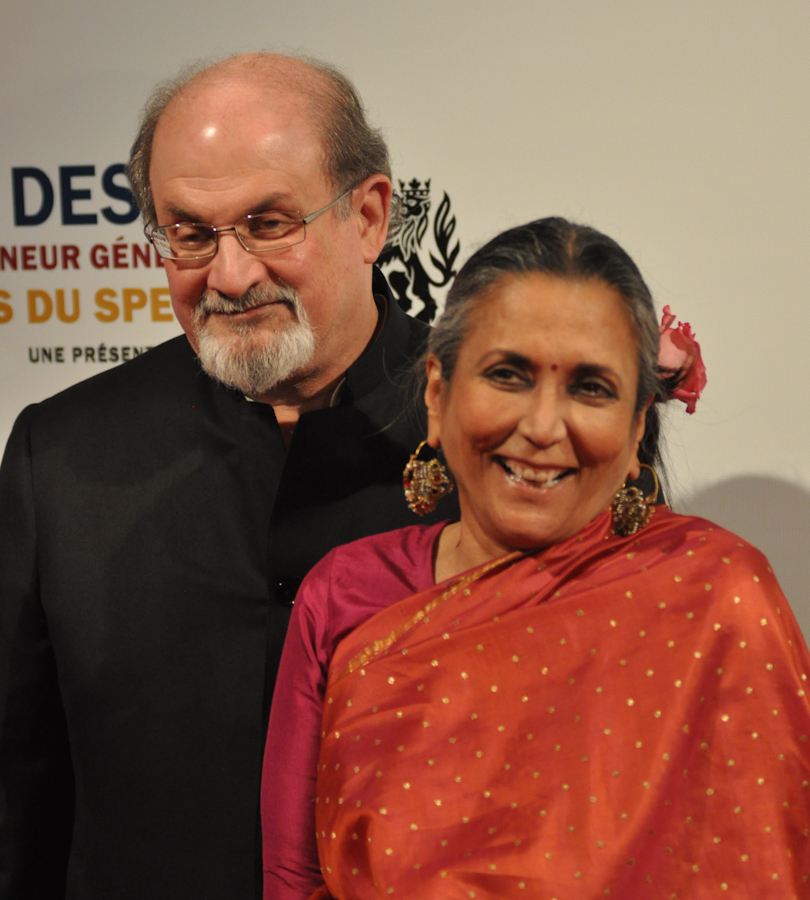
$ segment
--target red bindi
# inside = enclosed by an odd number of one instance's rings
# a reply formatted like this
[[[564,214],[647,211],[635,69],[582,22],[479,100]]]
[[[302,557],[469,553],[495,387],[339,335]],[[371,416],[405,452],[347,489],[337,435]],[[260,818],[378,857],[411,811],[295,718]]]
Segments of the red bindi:
[[[553,371],[557,371],[558,367],[558,365],[556,364],[552,364],[551,369]]]

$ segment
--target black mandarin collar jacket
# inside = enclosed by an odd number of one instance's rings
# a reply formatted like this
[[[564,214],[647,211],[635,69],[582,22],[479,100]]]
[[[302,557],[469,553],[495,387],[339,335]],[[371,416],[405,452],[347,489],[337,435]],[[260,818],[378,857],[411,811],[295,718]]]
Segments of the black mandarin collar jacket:
[[[388,314],[378,339],[348,371],[339,406],[303,414],[285,450],[272,408],[246,399],[205,376],[184,336],[24,410],[14,428],[0,472],[0,900],[179,900],[259,900],[261,891],[258,803],[265,725],[291,600],[302,577],[330,548],[359,537],[415,522],[402,497],[401,470],[424,433],[423,421],[408,414],[403,374],[426,340],[426,328],[398,309],[378,271],[373,290],[387,296]],[[442,511],[443,517],[458,514],[452,501]]]

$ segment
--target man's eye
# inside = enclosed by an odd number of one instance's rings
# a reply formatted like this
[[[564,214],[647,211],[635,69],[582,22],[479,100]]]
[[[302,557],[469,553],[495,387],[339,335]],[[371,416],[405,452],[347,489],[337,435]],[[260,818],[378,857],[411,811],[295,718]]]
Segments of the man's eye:
[[[196,246],[208,243],[212,240],[212,233],[209,229],[189,227],[190,226],[183,226],[174,230],[174,240],[185,246]]]
[[[267,213],[251,216],[247,221],[247,225],[251,234],[259,236],[264,235],[271,235],[283,232],[294,226],[297,222],[289,216],[278,212],[272,211]]]

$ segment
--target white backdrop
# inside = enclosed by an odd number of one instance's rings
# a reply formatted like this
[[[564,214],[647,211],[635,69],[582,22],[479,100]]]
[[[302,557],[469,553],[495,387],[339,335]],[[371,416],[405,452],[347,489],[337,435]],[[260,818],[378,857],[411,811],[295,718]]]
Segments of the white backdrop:
[[[23,406],[108,366],[115,347],[119,358],[175,335],[161,269],[134,260],[132,245],[144,246],[139,222],[120,224],[128,203],[114,196],[121,179],[107,169],[125,161],[140,107],[153,84],[193,58],[263,48],[309,52],[338,64],[354,79],[392,146],[396,177],[430,179],[434,210],[445,191],[451,200],[461,260],[502,228],[547,214],[563,214],[595,225],[620,241],[638,261],[658,300],[692,325],[704,350],[710,382],[695,416],[670,415],[669,441],[674,506],[706,515],[750,538],[768,553],[806,632],[810,635],[810,455],[810,393],[799,375],[808,354],[808,264],[810,240],[810,7],[805,0],[682,0],[678,4],[601,0],[508,0],[493,2],[269,0],[111,3],[94,0],[5,0],[0,45],[0,441]],[[53,187],[53,210],[41,224],[14,224],[44,216],[42,179]],[[44,176],[21,178],[16,214],[12,170],[38,169]],[[96,216],[95,224],[69,221]]]

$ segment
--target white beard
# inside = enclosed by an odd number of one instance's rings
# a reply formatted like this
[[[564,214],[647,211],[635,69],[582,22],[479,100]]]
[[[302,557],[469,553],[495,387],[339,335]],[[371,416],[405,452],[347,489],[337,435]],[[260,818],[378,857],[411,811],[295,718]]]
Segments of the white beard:
[[[250,396],[261,396],[291,378],[311,361],[315,351],[315,336],[305,310],[296,291],[290,286],[267,283],[252,287],[241,297],[233,299],[214,291],[206,291],[195,309],[193,320],[193,328],[202,367],[211,377]],[[291,309],[295,320],[285,325],[273,326],[265,320],[228,323],[228,334],[214,333],[208,326],[209,317],[215,313],[228,313],[245,310],[270,301],[286,303]]]

